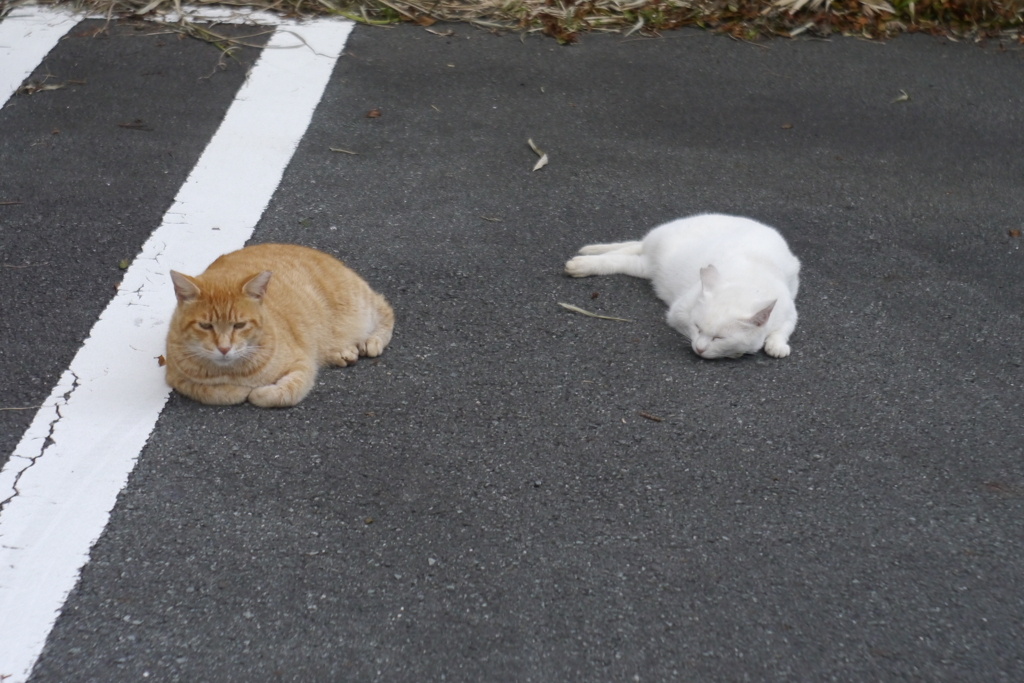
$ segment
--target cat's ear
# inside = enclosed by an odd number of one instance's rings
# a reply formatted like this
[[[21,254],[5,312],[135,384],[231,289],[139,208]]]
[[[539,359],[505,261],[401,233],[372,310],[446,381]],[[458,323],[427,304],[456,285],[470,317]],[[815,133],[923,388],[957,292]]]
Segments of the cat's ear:
[[[256,300],[262,300],[265,296],[268,284],[273,271],[263,271],[245,283],[242,289],[244,294]]]
[[[718,281],[720,276],[719,272],[713,264],[700,269],[700,277],[702,285],[702,289],[705,291],[710,291]]]
[[[764,325],[768,320],[777,300],[773,300],[772,302],[763,308],[746,321],[748,323],[759,327]]]
[[[170,274],[174,286],[176,297],[179,303],[188,303],[198,298],[200,294],[200,289],[190,277],[171,269]]]

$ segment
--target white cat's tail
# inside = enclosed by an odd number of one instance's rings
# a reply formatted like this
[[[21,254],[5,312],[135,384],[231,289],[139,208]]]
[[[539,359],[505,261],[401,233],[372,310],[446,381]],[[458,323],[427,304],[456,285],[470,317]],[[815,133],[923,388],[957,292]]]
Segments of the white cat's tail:
[[[596,255],[610,253],[619,253],[633,255],[641,255],[642,241],[630,241],[624,242],[601,244],[595,244],[587,245],[581,248],[578,253],[584,255]]]

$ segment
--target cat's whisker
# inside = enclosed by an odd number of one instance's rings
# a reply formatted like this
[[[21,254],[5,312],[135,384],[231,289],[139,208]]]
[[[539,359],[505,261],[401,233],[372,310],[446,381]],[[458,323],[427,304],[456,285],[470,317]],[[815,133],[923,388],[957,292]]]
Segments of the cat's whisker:
[[[260,348],[259,344],[251,344],[244,347],[239,351],[239,355],[243,357],[251,357],[255,355],[259,352]]]
[[[208,359],[208,355],[206,352],[189,348],[187,348],[181,351],[181,355],[186,359],[194,360],[201,359]]]

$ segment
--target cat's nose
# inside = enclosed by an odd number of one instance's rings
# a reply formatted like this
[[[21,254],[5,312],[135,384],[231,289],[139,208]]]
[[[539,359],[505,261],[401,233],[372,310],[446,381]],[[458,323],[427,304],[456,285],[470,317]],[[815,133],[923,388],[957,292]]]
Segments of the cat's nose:
[[[218,349],[222,354],[223,355],[227,355],[231,349],[230,345],[225,347],[219,346],[218,345]]]
[[[707,346],[698,346],[694,345],[694,351],[699,355],[703,355],[707,350]]]

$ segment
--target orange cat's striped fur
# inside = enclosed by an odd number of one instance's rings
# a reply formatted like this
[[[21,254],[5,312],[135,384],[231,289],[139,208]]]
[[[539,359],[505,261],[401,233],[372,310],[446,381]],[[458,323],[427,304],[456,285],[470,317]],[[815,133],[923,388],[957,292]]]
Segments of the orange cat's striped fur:
[[[207,404],[235,404],[247,401],[261,407],[294,406],[312,390],[319,367],[326,364],[345,366],[361,356],[377,357],[391,340],[394,314],[386,300],[339,260],[311,248],[280,244],[264,244],[245,248],[217,258],[201,276],[193,277],[170,271],[178,302],[167,337],[166,382],[185,396]]]

